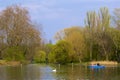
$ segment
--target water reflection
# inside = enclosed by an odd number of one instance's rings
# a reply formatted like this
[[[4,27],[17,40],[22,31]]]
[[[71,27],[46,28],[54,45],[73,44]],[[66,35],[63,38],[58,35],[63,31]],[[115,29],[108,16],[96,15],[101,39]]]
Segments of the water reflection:
[[[1,79],[6,80],[7,80],[6,77],[7,76],[5,67],[1,66],[0,67],[0,80],[3,80]]]
[[[45,66],[40,66],[40,73],[41,73],[40,77],[41,75],[40,80],[56,80],[56,72],[51,71],[53,70],[52,67],[51,67],[47,65],[43,65]]]
[[[80,65],[73,65],[75,66],[67,65],[60,65],[62,66],[56,65],[45,65],[29,64],[31,65],[18,66],[14,67],[10,66],[0,66],[0,80],[119,80],[120,78],[120,67],[110,67],[103,69],[90,69],[87,67]],[[58,70],[55,72],[51,71],[54,69]]]
[[[62,79],[67,80],[87,80],[88,78],[86,73],[85,75],[86,72],[85,67],[78,65],[73,67],[70,65],[66,66],[68,67],[65,66],[61,66],[59,70],[56,75],[58,76],[56,77],[60,80]]]
[[[39,74],[40,76],[40,72],[38,70],[39,67],[32,65],[28,65],[26,66],[18,66],[14,67],[12,66],[8,66],[0,67],[0,80],[39,80],[40,78]]]

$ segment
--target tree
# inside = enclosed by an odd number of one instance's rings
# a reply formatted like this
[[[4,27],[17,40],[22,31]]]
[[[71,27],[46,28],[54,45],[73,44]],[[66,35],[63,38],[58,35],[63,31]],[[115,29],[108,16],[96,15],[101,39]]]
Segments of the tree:
[[[87,19],[86,23],[88,24],[85,26],[89,28],[87,28],[88,30],[88,34],[89,32],[88,39],[90,39],[89,43],[90,41],[90,54],[92,55],[93,51],[92,50],[93,48],[91,48],[92,47],[94,46],[94,42],[96,46],[97,44],[100,49],[100,51],[98,52],[102,53],[100,54],[104,56],[106,60],[109,60],[109,54],[111,50],[111,48],[110,43],[112,42],[111,38],[109,34],[110,24],[110,15],[108,9],[106,7],[102,7],[104,8],[101,8],[99,13],[97,15],[94,11],[92,12],[88,12],[87,15]]]
[[[73,53],[70,54],[73,61],[77,61],[81,62],[84,54],[85,48],[85,40],[83,34],[82,28],[78,27],[70,27],[72,28],[68,28],[64,29],[64,40],[65,40],[71,44],[73,49]]]
[[[108,10],[109,9],[105,7],[100,9],[100,13],[98,15],[98,20],[99,26],[98,24],[99,30],[97,34],[97,37],[99,45],[99,47],[100,45],[104,53],[106,61],[107,60],[109,60],[109,55],[111,47],[110,44],[112,42],[109,34],[110,22],[110,15]]]
[[[69,53],[71,53],[71,45],[67,42],[62,40],[58,42],[57,42],[55,46],[54,46],[52,51],[49,55],[49,59],[52,59],[49,61],[54,60],[52,62],[61,64],[65,64],[65,63],[69,62]]]
[[[23,48],[18,46],[14,46],[16,47],[10,47],[6,49],[3,55],[3,59],[10,61],[24,61],[25,59],[25,57],[23,55]]]
[[[45,63],[46,59],[46,53],[43,51],[39,51],[41,50],[37,51],[35,55],[34,56],[34,61],[37,63]]]
[[[94,35],[95,31],[97,24],[96,26],[97,21],[97,17],[96,19],[97,15],[95,11],[90,11],[92,12],[87,12],[87,17],[85,21],[86,30],[87,30],[85,34],[86,36],[86,40],[88,41],[86,41],[88,45],[89,49],[90,60],[94,59],[93,58],[93,45],[94,43],[92,42],[96,41],[94,39]]]
[[[36,47],[39,46],[41,39],[41,34],[35,27],[36,25],[32,23],[32,21],[30,19],[29,14],[28,16],[29,13],[26,9],[17,5],[13,6],[8,7],[0,13],[0,31],[1,39],[0,39],[2,43],[1,42],[3,49],[2,47],[1,49],[0,53],[1,52],[8,48],[13,47],[19,46],[24,47],[23,53],[24,53],[25,58],[29,60],[33,58],[34,52]],[[7,45],[5,48],[3,45]]]
[[[118,8],[117,7],[114,11],[114,14],[112,20],[113,18],[114,25],[113,23],[114,27],[115,28],[111,28],[110,32],[112,40],[113,40],[113,43],[115,48],[114,52],[115,50],[115,55],[114,53],[115,57],[115,61],[116,59],[119,63],[120,61],[120,9]]]
[[[118,29],[120,30],[120,8],[116,8],[114,11],[113,21],[115,25],[114,26]]]
[[[110,32],[111,38],[113,42],[113,43],[112,47],[113,45],[114,54],[112,54],[112,58],[111,56],[112,60],[115,60],[119,62],[120,60],[120,31],[119,30],[115,28],[111,28]]]
[[[85,43],[83,33],[83,29],[77,26],[76,27],[74,26],[75,27],[66,28],[63,30],[59,32],[57,32],[56,36],[58,40],[64,40],[68,42],[70,45],[71,43],[71,45],[73,49],[71,50],[73,50],[71,54],[70,55],[69,53],[71,62],[81,62],[82,60],[85,48]]]

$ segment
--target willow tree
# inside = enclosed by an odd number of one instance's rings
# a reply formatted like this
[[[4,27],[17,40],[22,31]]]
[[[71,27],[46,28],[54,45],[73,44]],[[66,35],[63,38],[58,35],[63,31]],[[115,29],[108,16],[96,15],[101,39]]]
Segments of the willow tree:
[[[79,27],[70,27],[72,28],[68,28],[64,29],[64,35],[65,33],[64,39],[70,43],[71,43],[72,47],[73,47],[74,53],[73,55],[74,59],[72,60],[78,59],[79,62],[81,62],[84,56],[85,52],[85,46],[86,48],[85,43],[85,41],[83,33],[83,29]]]
[[[30,19],[29,14],[29,12],[24,8],[17,5],[13,6],[8,7],[4,10],[0,12],[0,32],[1,34],[0,35],[4,38],[1,38],[2,43],[5,45],[7,45],[7,46],[4,50],[7,48],[18,47],[16,46],[22,47],[23,53],[26,58],[27,59],[31,59],[34,53],[36,46],[38,46],[40,43],[41,37],[40,33],[41,34],[35,27],[35,26]],[[4,55],[8,55],[9,54],[8,52]],[[17,52],[16,53],[17,55]]]
[[[56,34],[57,40],[59,38],[60,41],[61,39],[66,41],[70,43],[73,49],[73,52],[69,54],[71,62],[77,62],[75,61],[80,62],[81,62],[81,61],[83,58],[83,56],[85,48],[85,43],[84,39],[83,32],[82,28],[78,27],[72,27],[68,28],[65,28],[65,29],[61,31]]]

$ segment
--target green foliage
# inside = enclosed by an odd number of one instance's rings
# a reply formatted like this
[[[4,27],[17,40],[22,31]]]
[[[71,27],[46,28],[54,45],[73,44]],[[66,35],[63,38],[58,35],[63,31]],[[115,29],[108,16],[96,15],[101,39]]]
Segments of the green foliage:
[[[98,58],[98,55],[100,59],[101,55],[103,57],[107,60],[109,60],[109,56],[108,58],[110,52],[112,48],[112,41],[109,33],[108,32],[110,28],[110,16],[108,8],[104,7],[102,9],[101,7],[98,13],[98,15],[95,11],[89,12],[87,14],[86,25],[87,29],[86,27],[87,30],[86,30],[88,34],[84,36],[88,37],[86,39],[87,43],[87,47],[89,47],[90,60],[96,60]],[[96,56],[97,58],[95,58]]]
[[[34,56],[34,61],[37,63],[45,63],[46,59],[46,53],[43,51],[38,50],[40,51],[36,52],[36,54]]]
[[[86,44],[85,46],[85,39],[83,33],[83,28],[81,28],[77,26],[72,26],[74,27],[66,28],[63,30],[62,29],[62,33],[60,36],[61,31],[58,35],[58,33],[56,34],[57,40],[59,37],[59,40],[64,40],[70,44],[71,46],[71,53],[69,53],[69,58],[70,62],[81,62],[82,60],[85,48]]]
[[[52,52],[48,54],[48,57],[49,63],[55,63],[56,62],[55,59],[55,53]]]
[[[120,61],[120,9],[116,9],[114,15],[114,19],[113,19],[115,27],[111,27],[111,14],[110,16],[109,11],[106,7],[100,8],[99,12],[91,11],[86,14],[87,17],[85,21],[85,27],[82,28],[78,26],[63,29],[62,31],[58,32],[57,33],[55,37],[58,41],[54,46],[52,43],[46,44],[43,42],[40,46],[41,38],[41,34],[38,30],[34,28],[35,26],[36,25],[32,24],[30,19],[28,15],[28,11],[24,8],[22,8],[18,6],[12,6],[10,7],[9,7],[5,10],[0,12],[1,13],[0,18],[0,58],[11,61],[19,61],[30,60],[35,59],[33,60],[37,63],[44,63],[47,59],[52,63],[57,63],[64,64],[70,62],[77,62],[95,60],[113,60]]]
[[[67,28],[57,33],[55,37],[58,40],[65,40],[69,43],[70,43],[72,47],[71,52],[73,52],[69,54],[69,61],[78,61],[79,59],[80,63],[82,61],[99,60],[120,60],[120,30],[116,30],[119,29],[120,29],[119,26],[120,27],[119,23],[120,19],[119,20],[120,13],[120,9],[116,9],[114,19],[115,25],[117,25],[117,28],[113,27],[113,29],[112,30],[111,23],[111,14],[110,16],[108,8],[104,7],[103,8],[99,8],[101,9],[97,12],[93,11],[91,11],[87,13],[87,17],[85,21],[85,28],[81,29],[80,27],[75,27]],[[61,51],[60,49],[59,51]]]
[[[10,47],[6,49],[4,54],[3,55],[3,59],[10,61],[23,61],[25,58],[23,54],[22,48],[17,46],[13,47]]]
[[[111,28],[109,32],[109,33],[111,36],[113,43],[112,47],[114,48],[112,49],[114,54],[110,54],[112,55],[110,56],[112,60],[117,60],[118,61],[119,60],[120,52],[120,31],[116,29],[112,28]]]
[[[53,44],[49,43],[50,44],[46,44],[45,47],[46,47],[45,50],[48,55],[51,51],[53,47]]]
[[[71,53],[71,48],[69,43],[65,41],[64,41],[60,40],[62,41],[56,42],[58,43],[54,46],[52,51],[49,55],[50,62],[51,61],[55,63],[65,64],[65,63],[69,62],[69,53]]]

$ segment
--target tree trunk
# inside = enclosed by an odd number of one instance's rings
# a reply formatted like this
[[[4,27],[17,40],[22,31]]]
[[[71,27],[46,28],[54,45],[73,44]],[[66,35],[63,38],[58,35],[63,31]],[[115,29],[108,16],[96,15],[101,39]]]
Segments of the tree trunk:
[[[109,59],[109,57],[103,44],[103,48],[106,60],[107,62]]]

